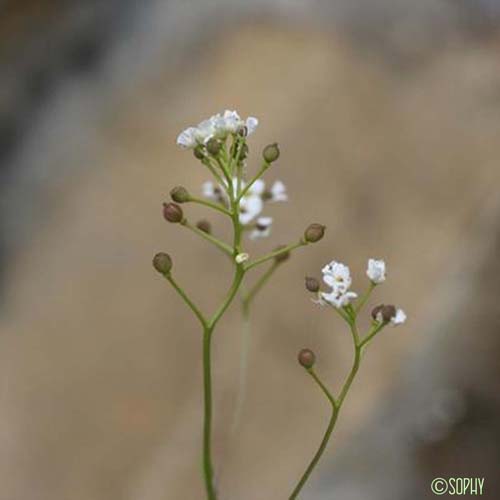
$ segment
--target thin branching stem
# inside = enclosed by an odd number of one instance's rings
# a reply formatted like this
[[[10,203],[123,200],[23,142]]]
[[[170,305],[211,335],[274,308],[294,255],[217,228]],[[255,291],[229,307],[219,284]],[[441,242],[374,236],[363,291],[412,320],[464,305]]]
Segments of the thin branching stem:
[[[353,363],[350,371],[341,389],[339,396],[336,400],[318,377],[312,368],[307,370],[326,396],[331,406],[332,411],[327,428],[318,449],[312,459],[289,498],[289,500],[293,500],[297,498],[323,454],[334,430],[337,420],[339,414],[345,399],[359,370],[361,359],[362,346],[359,341],[359,334],[357,328],[356,321],[354,320],[349,323],[353,341],[354,351]]]
[[[300,247],[307,245],[308,244],[305,240],[300,240],[299,242],[283,247],[261,257],[255,260],[248,263],[245,268],[247,271],[256,266],[275,258],[276,257]]]
[[[232,247],[216,238],[210,234],[203,231],[195,226],[191,225],[187,220],[183,220],[182,225],[216,246],[225,253],[230,256],[234,255]]]
[[[195,203],[206,206],[220,212],[221,213],[228,216],[231,216],[231,212],[221,205],[207,200],[190,195],[189,201]]]

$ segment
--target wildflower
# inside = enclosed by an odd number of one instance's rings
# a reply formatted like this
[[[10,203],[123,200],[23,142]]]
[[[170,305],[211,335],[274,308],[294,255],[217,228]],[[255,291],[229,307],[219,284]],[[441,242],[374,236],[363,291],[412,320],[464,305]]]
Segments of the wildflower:
[[[283,202],[288,201],[288,197],[284,183],[278,180],[274,182],[270,190],[264,191],[263,196],[264,201],[275,202]]]
[[[386,279],[386,266],[384,260],[369,259],[366,273],[368,277],[374,284],[378,284],[383,283]]]
[[[270,217],[259,217],[256,223],[255,228],[251,231],[249,236],[252,240],[269,236],[273,219]]]
[[[322,269],[323,276],[323,280],[332,290],[329,292],[321,292],[321,298],[332,305],[337,308],[342,308],[349,304],[351,300],[357,298],[357,294],[349,290],[352,281],[349,268],[345,265],[336,261],[332,261]]]
[[[219,203],[226,204],[224,194],[221,188],[211,181],[208,181],[202,184],[202,195],[206,198]]]
[[[196,127],[189,127],[180,133],[177,138],[177,143],[181,148],[186,149],[191,149],[195,148],[198,144],[196,138]]]
[[[262,212],[263,206],[263,202],[260,196],[248,192],[240,201],[240,209],[239,220],[241,224],[246,225],[248,224]]]
[[[258,125],[258,119],[254,117],[249,117],[244,121],[236,111],[225,110],[222,114],[216,114],[201,122],[195,127],[189,127],[180,133],[177,139],[177,144],[184,149],[194,149],[198,144],[206,145],[210,139],[225,139],[228,134],[237,134],[241,129],[245,128],[246,135],[249,135],[255,131]]]
[[[407,317],[405,313],[401,308],[397,308],[393,305],[383,305],[376,306],[372,311],[371,315],[374,320],[380,323],[388,323],[390,322],[393,326],[397,326],[404,323]]]
[[[349,267],[339,262],[333,261],[323,267],[322,271],[323,275],[323,281],[329,286],[338,290],[343,291],[347,291],[350,287],[352,283],[352,279],[350,275],[350,271]]]

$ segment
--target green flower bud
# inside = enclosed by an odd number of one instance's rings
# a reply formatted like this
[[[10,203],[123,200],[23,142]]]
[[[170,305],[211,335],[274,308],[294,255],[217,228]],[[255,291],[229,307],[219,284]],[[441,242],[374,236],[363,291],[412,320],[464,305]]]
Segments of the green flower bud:
[[[163,203],[163,215],[165,219],[169,222],[174,223],[180,223],[183,219],[183,211],[181,207],[175,203]]]
[[[190,197],[189,193],[185,187],[181,186],[176,186],[170,191],[170,195],[172,200],[178,203],[184,203],[189,201]]]
[[[274,257],[274,259],[276,263],[282,263],[286,261],[290,258],[290,251],[286,251],[279,254]],[[286,247],[285,245],[281,245],[277,247],[276,247],[274,251],[278,251]]]
[[[203,160],[205,157],[204,149],[203,145],[199,145],[194,148],[193,153],[196,159],[201,160]]]
[[[306,242],[310,243],[314,243],[319,241],[324,237],[326,227],[323,225],[317,223],[313,223],[308,226],[305,231],[304,236]]]
[[[266,146],[263,151],[263,157],[266,162],[269,163],[275,162],[279,157],[280,155],[280,151],[277,143],[273,143]]]
[[[208,153],[212,155],[213,156],[217,156],[219,153],[222,147],[222,145],[220,141],[214,138],[212,138],[207,142],[206,146]]]
[[[305,286],[307,290],[313,293],[317,293],[318,292],[320,288],[320,284],[319,282],[316,278],[312,277],[306,277],[305,280]]]
[[[309,349],[306,348],[301,350],[298,354],[298,360],[300,365],[307,369],[308,369],[312,368],[315,363],[316,357],[313,351]]]
[[[168,274],[172,267],[172,259],[167,253],[161,252],[155,255],[153,259],[153,267],[160,273],[164,275]]]
[[[208,234],[211,234],[211,225],[209,221],[205,219],[201,219],[203,220],[198,221],[196,225],[197,228],[202,231]]]

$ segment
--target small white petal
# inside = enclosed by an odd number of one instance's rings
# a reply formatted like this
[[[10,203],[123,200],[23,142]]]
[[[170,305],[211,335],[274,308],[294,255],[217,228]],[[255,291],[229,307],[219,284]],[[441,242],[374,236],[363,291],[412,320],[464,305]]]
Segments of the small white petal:
[[[391,322],[393,326],[397,326],[404,323],[406,321],[407,317],[406,313],[402,310],[403,309],[398,308],[395,315],[391,320]]]
[[[240,202],[240,212],[239,219],[242,224],[245,225],[252,221],[256,217],[262,212],[263,206],[263,202],[260,196],[251,195],[253,196],[245,196]]]
[[[386,279],[386,266],[384,260],[369,259],[366,273],[368,277],[374,284],[378,284],[383,283]]]
[[[180,133],[177,138],[177,144],[181,147],[185,149],[189,149],[193,148],[197,145],[196,138],[196,128],[190,127]]]
[[[250,187],[248,191],[249,195],[262,195],[265,189],[265,181],[261,179],[257,179]]]
[[[251,134],[256,130],[259,122],[257,118],[253,117],[248,117],[246,121],[247,132],[249,136]]]
[[[276,202],[287,201],[288,197],[284,183],[278,180],[279,181],[274,182],[273,186],[272,186],[270,191],[271,193],[271,197],[270,201]]]
[[[249,233],[249,238],[253,240],[261,238],[264,238],[269,236],[271,232],[271,227],[273,220],[271,217],[259,217],[256,222],[256,227]]]

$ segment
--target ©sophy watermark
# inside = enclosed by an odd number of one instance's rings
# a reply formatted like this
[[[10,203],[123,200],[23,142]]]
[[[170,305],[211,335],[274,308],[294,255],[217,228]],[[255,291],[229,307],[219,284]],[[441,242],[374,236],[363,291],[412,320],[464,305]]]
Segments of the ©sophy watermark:
[[[442,495],[447,494],[451,496],[457,496],[472,495],[479,496],[483,494],[484,478],[480,478],[460,477],[456,478],[450,477],[452,478],[435,478],[431,483],[431,491],[436,495]]]

